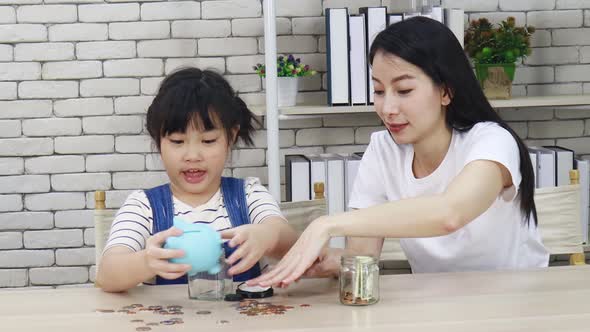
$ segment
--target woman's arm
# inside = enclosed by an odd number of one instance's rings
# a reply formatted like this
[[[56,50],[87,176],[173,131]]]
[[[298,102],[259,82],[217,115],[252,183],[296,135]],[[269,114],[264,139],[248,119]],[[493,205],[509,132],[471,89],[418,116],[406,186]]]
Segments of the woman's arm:
[[[444,193],[399,200],[364,209],[327,217],[318,221],[323,224],[330,236],[342,236],[385,237],[404,238],[441,236],[452,233],[461,228],[487,210],[497,198],[503,188],[511,186],[512,182],[510,174],[505,167],[493,161],[477,160],[468,164],[450,184]]]
[[[288,284],[299,278],[314,262],[320,254],[323,247],[330,237],[334,236],[411,238],[412,237],[431,237],[449,234],[461,228],[487,210],[497,198],[503,188],[513,185],[509,171],[499,163],[485,160],[476,160],[468,164],[450,184],[444,193],[394,201],[368,208],[320,218],[310,224],[302,234],[297,242],[273,270],[258,278],[251,281],[250,284],[259,283],[263,286],[282,283]]]

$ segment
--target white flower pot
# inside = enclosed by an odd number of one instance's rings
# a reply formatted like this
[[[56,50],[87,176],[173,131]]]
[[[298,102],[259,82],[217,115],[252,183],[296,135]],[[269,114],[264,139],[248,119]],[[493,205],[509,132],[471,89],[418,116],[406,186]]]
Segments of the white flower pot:
[[[296,104],[296,100],[298,89],[298,77],[278,77],[278,106],[281,107],[293,106]]]

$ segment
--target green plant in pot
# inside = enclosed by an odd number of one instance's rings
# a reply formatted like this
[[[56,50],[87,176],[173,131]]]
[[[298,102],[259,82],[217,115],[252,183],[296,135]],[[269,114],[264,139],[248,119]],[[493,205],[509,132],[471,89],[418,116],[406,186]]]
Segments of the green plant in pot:
[[[495,27],[485,18],[471,21],[465,35],[464,43],[466,52],[474,63],[476,75],[487,97],[491,99],[509,99],[511,95],[511,88],[515,73],[516,62],[531,54],[530,39],[535,30],[533,26],[516,27],[515,17],[509,17]]]
[[[316,75],[316,71],[311,69],[309,65],[302,64],[300,59],[296,58],[292,55],[282,56],[283,55],[277,57],[278,96],[278,106],[294,106],[296,103],[296,98],[298,90],[298,78],[301,77]],[[259,63],[253,67],[254,71],[261,77],[265,77],[266,71],[265,65]]]

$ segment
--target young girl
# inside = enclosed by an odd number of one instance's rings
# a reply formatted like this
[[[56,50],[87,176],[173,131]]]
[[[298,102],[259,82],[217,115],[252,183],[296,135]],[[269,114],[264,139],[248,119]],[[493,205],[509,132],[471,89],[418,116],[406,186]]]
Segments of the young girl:
[[[321,250],[331,236],[351,236],[347,240],[348,252],[380,256],[384,237],[401,238],[401,245],[414,272],[428,272],[533,268],[548,266],[548,254],[542,243],[536,227],[536,212],[533,199],[534,189],[533,171],[527,149],[519,137],[493,110],[480,88],[462,48],[450,30],[435,20],[419,17],[392,25],[378,35],[371,46],[370,55],[375,93],[375,109],[387,129],[373,134],[360,166],[349,204],[357,211],[319,218],[306,229],[297,242],[273,270],[249,283],[265,285],[293,282],[311,267],[307,274],[333,275],[338,271],[340,253]]]
[[[237,249],[226,259],[229,264],[238,263],[230,268],[229,273],[235,275],[246,271],[256,264],[261,257],[266,255],[281,257],[296,240],[296,234],[287,224],[280,211],[277,203],[257,178],[247,178],[243,184],[250,223],[233,228],[224,199],[224,192],[219,188],[228,178],[221,178],[225,163],[232,146],[239,138],[247,144],[252,144],[253,124],[253,115],[242,100],[236,95],[228,82],[215,72],[193,68],[188,68],[176,72],[165,78],[147,113],[146,127],[161,155],[170,183],[147,191],[136,191],[129,196],[116,215],[97,275],[97,282],[105,291],[114,292],[126,290],[142,282],[152,283],[186,282],[185,273],[191,269],[189,265],[170,263],[169,259],[184,256],[182,251],[161,248],[168,237],[181,235],[182,231],[170,226],[171,218],[160,217],[166,204],[165,195],[151,196],[155,192],[167,192],[175,216],[189,222],[207,224],[221,232],[222,238],[229,239],[229,247]]]

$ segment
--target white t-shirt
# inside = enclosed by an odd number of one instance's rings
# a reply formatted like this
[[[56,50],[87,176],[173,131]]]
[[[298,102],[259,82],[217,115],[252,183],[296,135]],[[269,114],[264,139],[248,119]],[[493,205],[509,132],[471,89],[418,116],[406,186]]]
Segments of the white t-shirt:
[[[153,233],[153,214],[145,192],[142,190],[131,193],[118,211],[111,227],[110,235],[104,250],[105,252],[112,247],[121,245],[129,248],[134,251],[139,251],[145,248],[146,241]],[[208,224],[216,230],[221,231],[232,227],[223,200],[223,196],[220,188],[207,203],[193,208],[173,196],[174,216],[179,217],[187,222]],[[275,216],[283,218],[277,203],[265,187],[261,185],[259,179],[251,177],[245,180],[246,199],[251,223],[261,223],[266,217]]]
[[[525,216],[521,210],[518,189],[521,181],[519,151],[516,142],[509,132],[492,122],[483,122],[475,125],[467,132],[453,131],[449,149],[443,161],[435,171],[426,177],[418,179],[413,175],[412,164],[414,153],[413,146],[409,144],[399,145],[394,142],[388,131],[380,131],[372,134],[370,143],[362,159],[349,203],[352,208],[360,209],[392,201],[425,195],[442,193],[467,164],[476,160],[491,160],[502,164],[512,175],[513,187],[504,189],[489,209],[470,223],[453,233],[443,236],[424,238],[409,238],[400,240],[403,249],[414,272],[437,272],[479,270],[516,269],[547,266],[549,255],[542,243],[531,214],[529,226],[524,223]],[[393,215],[390,222],[397,222]]]

